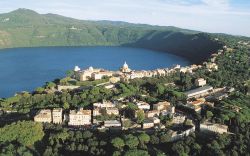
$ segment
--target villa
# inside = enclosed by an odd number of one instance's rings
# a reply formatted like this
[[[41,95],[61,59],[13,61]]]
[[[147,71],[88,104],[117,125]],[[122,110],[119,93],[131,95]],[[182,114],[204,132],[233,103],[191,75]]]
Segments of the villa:
[[[77,110],[71,110],[69,116],[69,120],[68,125],[73,126],[77,126],[90,125],[91,123],[91,110],[83,110],[83,108],[80,108],[80,109],[76,111]]]
[[[34,118],[35,123],[36,122],[51,123],[52,121],[52,117],[51,110],[49,109],[42,109],[44,110],[40,110]]]

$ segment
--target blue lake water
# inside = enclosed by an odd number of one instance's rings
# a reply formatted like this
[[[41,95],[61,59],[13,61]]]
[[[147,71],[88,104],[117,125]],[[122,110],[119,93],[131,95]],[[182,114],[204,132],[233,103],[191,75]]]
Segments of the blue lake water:
[[[41,47],[39,48],[26,48],[6,49],[0,50],[0,97],[8,97],[13,95],[17,92],[24,91],[31,91],[40,86],[43,86],[46,82],[54,80],[54,79],[64,77],[67,70],[72,70],[76,64],[82,69],[90,66],[102,68],[110,70],[118,70],[123,64],[125,60],[131,69],[140,70],[150,70],[158,68],[172,67],[174,64],[187,65],[191,63],[184,58],[169,54],[165,52],[159,52],[150,50],[133,48],[119,47]]]

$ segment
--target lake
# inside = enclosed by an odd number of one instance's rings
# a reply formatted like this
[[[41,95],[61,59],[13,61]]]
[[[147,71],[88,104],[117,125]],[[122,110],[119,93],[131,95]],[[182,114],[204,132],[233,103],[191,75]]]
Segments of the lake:
[[[179,64],[183,66],[190,64],[190,63],[187,59],[164,52],[161,52],[143,49],[120,47],[41,47],[37,48],[24,48],[6,49],[0,50],[0,97],[8,97],[13,95],[17,92],[24,91],[31,91],[40,86],[43,86],[47,82],[55,79],[64,77],[67,70],[72,70],[77,64],[82,69],[92,66],[95,68],[102,68],[110,70],[118,70],[123,64],[126,61],[130,68],[136,70],[148,70],[171,67],[175,64]]]

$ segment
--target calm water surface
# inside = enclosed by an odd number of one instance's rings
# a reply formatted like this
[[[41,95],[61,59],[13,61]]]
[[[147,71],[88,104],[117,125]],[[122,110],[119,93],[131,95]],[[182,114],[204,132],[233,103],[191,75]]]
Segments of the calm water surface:
[[[142,49],[121,47],[43,47],[39,48],[26,48],[8,49],[0,50],[0,97],[8,97],[13,95],[17,92],[24,91],[31,91],[38,87],[43,85],[47,82],[59,78],[64,77],[67,70],[73,69],[76,64],[82,68],[86,68],[90,66],[113,70],[118,70],[126,60],[131,69],[140,70],[150,70],[158,68],[162,68],[171,67],[175,64],[186,65],[190,64],[189,60],[164,52],[160,52]]]

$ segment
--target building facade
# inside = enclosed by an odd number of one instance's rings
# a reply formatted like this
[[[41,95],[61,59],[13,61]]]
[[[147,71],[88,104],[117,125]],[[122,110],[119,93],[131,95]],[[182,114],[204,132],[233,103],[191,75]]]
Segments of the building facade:
[[[91,123],[91,110],[83,110],[81,107],[80,109],[76,111],[77,110],[71,110],[69,116],[69,120],[68,125],[73,126],[77,126],[90,125]]]
[[[34,120],[35,122],[50,123],[52,122],[52,114],[50,109],[44,109],[42,110],[41,110],[35,115]]]
[[[57,108],[59,109],[53,109],[52,112],[52,117],[53,123],[57,124],[61,124],[63,121],[63,109],[61,108]]]

